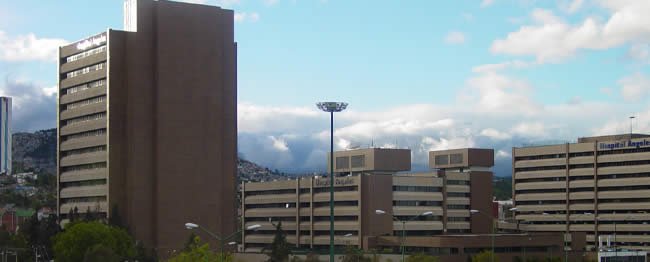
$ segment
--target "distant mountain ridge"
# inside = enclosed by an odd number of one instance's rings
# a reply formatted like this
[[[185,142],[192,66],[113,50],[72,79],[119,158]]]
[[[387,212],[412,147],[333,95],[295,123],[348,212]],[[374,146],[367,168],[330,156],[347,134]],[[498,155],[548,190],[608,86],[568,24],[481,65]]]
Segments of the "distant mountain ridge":
[[[45,173],[56,174],[56,163],[57,137],[56,128],[41,130],[32,133],[28,132],[22,132],[14,133],[12,137],[12,156],[14,164],[14,172],[22,172],[26,170],[33,170],[39,173]],[[237,182],[248,181],[258,181],[281,180],[289,178],[294,176],[266,168],[244,159],[238,157],[237,166]]]

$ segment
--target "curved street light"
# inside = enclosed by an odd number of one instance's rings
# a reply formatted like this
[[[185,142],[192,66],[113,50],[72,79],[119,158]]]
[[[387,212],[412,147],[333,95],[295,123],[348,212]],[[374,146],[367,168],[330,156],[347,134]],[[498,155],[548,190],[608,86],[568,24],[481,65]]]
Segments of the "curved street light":
[[[184,227],[190,230],[197,229],[197,228],[202,230],[212,237],[219,241],[220,243],[220,261],[224,261],[223,255],[224,243],[227,239],[228,240],[237,234],[243,231],[244,230],[240,229],[237,231],[223,238],[220,237],[211,232],[206,229],[195,223],[185,223]],[[257,231],[262,226],[259,224],[255,224],[253,225],[249,226],[245,229],[249,230],[252,230]],[[229,245],[233,245],[237,243],[233,241],[234,242],[230,242],[226,243]]]
[[[376,215],[381,215],[388,214],[392,216],[393,220],[397,221],[402,223],[402,229],[401,246],[400,244],[402,255],[402,262],[406,261],[405,260],[405,231],[406,223],[415,219],[422,216],[430,216],[434,213],[430,211],[428,211],[424,212],[415,216],[414,216],[407,220],[402,220],[398,219],[395,215],[387,213],[386,211],[382,210],[375,210]]]
[[[333,112],[341,112],[347,108],[348,104],[343,102],[320,102],[315,105],[323,111],[330,113],[330,124],[331,134],[330,138],[331,142],[330,147],[330,262],[334,262],[334,165],[333,142]]]

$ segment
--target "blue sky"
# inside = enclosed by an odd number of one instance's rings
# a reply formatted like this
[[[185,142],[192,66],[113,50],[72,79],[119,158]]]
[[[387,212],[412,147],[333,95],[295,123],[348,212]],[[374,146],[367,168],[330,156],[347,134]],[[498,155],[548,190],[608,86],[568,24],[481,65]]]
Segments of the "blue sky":
[[[415,165],[425,166],[425,153],[430,150],[472,146],[494,148],[497,153],[497,171],[507,173],[511,147],[525,144],[573,140],[580,136],[629,132],[629,115],[636,115],[632,125],[636,132],[650,132],[648,98],[650,91],[650,17],[650,4],[645,0],[548,0],[413,1],[273,0],[193,0],[188,2],[215,5],[236,10],[235,38],[238,43],[238,87],[240,151],[246,158],[270,167],[293,172],[323,169],[328,140],[326,115],[315,110],[314,102],[328,100],[350,102],[349,110],[337,116],[337,146],[341,149],[353,144],[412,148]],[[14,120],[19,131],[55,127],[56,46],[112,28],[122,29],[122,1],[0,1],[0,76],[0,95],[16,96]]]

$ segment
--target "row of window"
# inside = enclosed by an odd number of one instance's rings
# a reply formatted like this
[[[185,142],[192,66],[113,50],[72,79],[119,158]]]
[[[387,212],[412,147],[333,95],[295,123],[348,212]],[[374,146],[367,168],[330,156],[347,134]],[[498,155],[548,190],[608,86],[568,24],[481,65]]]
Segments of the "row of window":
[[[270,190],[250,191],[246,191],[245,194],[247,196],[266,195],[288,194],[295,194],[297,190],[293,189],[281,189],[279,190]]]
[[[98,47],[85,51],[81,53],[66,57],[66,63],[72,62],[83,58],[89,56],[103,52],[107,51],[106,50],[106,46],[105,45]]]
[[[438,201],[412,201],[400,200],[396,200],[398,201],[393,201],[393,206],[441,206],[442,204],[442,202]]]
[[[598,155],[602,155],[619,154],[639,153],[646,152],[650,152],[650,147],[646,147],[642,148],[622,149],[613,150],[601,151],[598,152]]]
[[[334,187],[334,189],[335,192],[343,192],[354,191],[358,191],[358,186],[338,186]],[[322,187],[318,188],[314,188],[314,193],[330,192],[330,188],[328,187]]]
[[[71,94],[93,88],[104,86],[106,85],[106,79],[99,79],[101,80],[97,80],[90,82],[67,88],[63,90],[63,94]]]
[[[469,198],[471,194],[469,193],[453,192],[447,192],[447,196],[450,197],[464,197]]]
[[[81,107],[92,104],[99,103],[100,103],[106,100],[106,96],[98,96],[100,97],[95,97],[79,101],[65,105],[65,109],[67,110]]]
[[[447,180],[447,184],[450,185],[470,185],[470,181],[464,180]]]
[[[541,182],[552,182],[565,181],[566,179],[566,177],[548,177],[546,178],[533,178],[517,179],[516,178],[515,183],[522,183]]]
[[[84,164],[80,165],[63,167],[62,170],[64,172],[68,172],[79,171],[95,169],[101,168],[105,168],[107,167],[106,162],[102,162],[98,163]]]
[[[637,178],[650,177],[650,173],[646,172],[644,173],[635,173],[621,174],[603,175],[599,175],[598,179],[607,179],[626,178]]]
[[[624,166],[641,165],[648,165],[650,164],[650,160],[640,160],[636,161],[627,161],[617,162],[599,163],[598,166],[599,168],[606,167]]]
[[[441,187],[425,186],[393,186],[393,191],[397,191],[416,192],[440,192],[442,191]]]
[[[536,205],[553,204],[565,204],[565,201],[563,200],[540,200],[538,201],[517,201],[517,204],[520,205]]]
[[[102,202],[106,201],[106,196],[97,196],[93,197],[84,197],[64,198],[60,198],[61,204],[70,203],[79,203],[98,202]]]
[[[442,221],[442,216],[438,216],[430,215],[428,216],[419,216],[415,217],[411,216],[394,216],[400,221]]]
[[[610,162],[598,163],[598,168],[617,166],[643,165],[647,165],[650,164],[650,160],[640,160],[636,161],[630,161]],[[556,170],[564,170],[567,168],[563,165],[559,165],[557,166],[549,166],[535,167],[519,168],[515,168],[515,172],[537,171]],[[570,165],[568,169],[587,168],[594,168],[594,164],[592,163],[590,164],[580,164]]]
[[[88,186],[101,185],[105,185],[106,183],[106,179],[98,179],[96,180],[87,180],[83,181],[67,182],[61,183],[61,187],[64,188],[71,187]]]
[[[599,156],[603,155],[620,154],[640,153],[645,152],[650,152],[650,147],[645,147],[643,148],[619,149],[614,150],[598,151]],[[567,154],[561,153],[563,154],[549,154],[545,155],[525,156],[519,156],[515,157],[515,161],[524,160],[539,160],[544,159],[565,158]],[[594,156],[594,151],[589,151],[587,152],[582,152],[570,153],[568,157],[575,157]]]
[[[358,201],[354,200],[356,201],[334,201],[334,205],[337,207],[348,206],[358,206]],[[314,205],[315,208],[319,207],[323,207],[331,205],[330,204],[329,200],[328,202],[315,202]]]
[[[566,156],[567,155],[563,153],[561,154],[549,154],[543,155],[523,156],[517,156],[515,157],[515,161],[526,160],[535,160],[550,159],[565,158]]]
[[[469,205],[447,205],[447,209],[459,209],[468,210],[470,209]]]
[[[85,115],[80,117],[74,118],[67,120],[63,121],[66,123],[63,125],[67,126],[70,125],[74,125],[82,123],[89,121],[100,119],[102,119],[106,117],[106,112],[100,112],[102,113],[98,113],[89,115]]]
[[[515,172],[520,172],[537,171],[541,171],[558,170],[562,170],[566,169],[566,166],[564,165],[558,165],[554,166],[545,166],[533,167],[519,168],[515,168]]]
[[[469,222],[470,220],[470,218],[468,217],[448,217],[447,220],[449,222]]]
[[[67,73],[65,78],[67,79],[75,77],[92,72],[93,71],[97,71],[103,69],[105,66],[105,62],[97,64],[96,64],[73,71]]]
[[[100,129],[96,130],[93,130],[79,133],[65,136],[62,137],[62,141],[67,141],[72,139],[76,139],[85,137],[96,136],[102,136],[106,134],[106,129]]]
[[[102,152],[106,151],[106,145],[101,145],[103,146],[98,146],[85,148],[72,150],[67,151],[63,151],[61,154],[62,157],[78,155],[82,154],[98,152]]]

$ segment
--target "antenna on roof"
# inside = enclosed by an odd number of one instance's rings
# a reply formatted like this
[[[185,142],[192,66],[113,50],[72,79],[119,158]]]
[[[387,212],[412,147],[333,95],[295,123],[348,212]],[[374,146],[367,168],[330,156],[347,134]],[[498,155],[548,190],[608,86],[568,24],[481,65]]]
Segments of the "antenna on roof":
[[[632,131],[633,119],[637,118],[634,116],[629,116],[630,122],[630,140],[632,137],[631,138],[633,131],[633,129]]]

